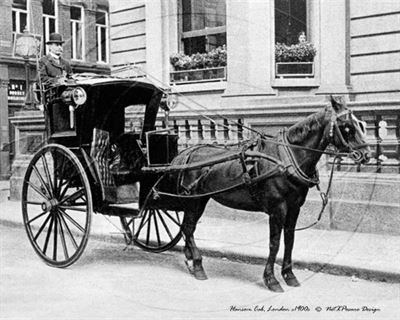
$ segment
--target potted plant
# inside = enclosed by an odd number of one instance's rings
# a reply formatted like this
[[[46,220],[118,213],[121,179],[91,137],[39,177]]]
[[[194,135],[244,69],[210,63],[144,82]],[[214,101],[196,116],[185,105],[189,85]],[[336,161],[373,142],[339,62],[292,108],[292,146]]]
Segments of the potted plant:
[[[227,54],[225,46],[222,46],[205,53],[196,53],[191,55],[187,55],[180,53],[173,54],[170,58],[170,62],[174,69],[171,73],[171,82],[177,82],[199,81],[221,79],[226,79],[226,68]]]
[[[317,52],[313,44],[308,42],[302,42],[297,44],[292,45],[288,45],[280,43],[277,43],[275,47],[276,73],[277,76],[286,76],[290,77],[303,76],[313,76],[314,72],[313,68],[313,64],[314,58]]]

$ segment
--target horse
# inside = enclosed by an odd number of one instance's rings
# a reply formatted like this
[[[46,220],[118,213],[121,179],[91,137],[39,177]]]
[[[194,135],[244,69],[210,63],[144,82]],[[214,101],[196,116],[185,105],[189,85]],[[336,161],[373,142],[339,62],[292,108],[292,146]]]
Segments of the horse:
[[[231,159],[202,167],[168,174],[157,187],[161,191],[176,190],[176,194],[181,196],[177,201],[184,209],[184,216],[181,228],[185,242],[183,250],[189,271],[196,279],[203,280],[208,279],[202,264],[202,256],[194,241],[194,234],[197,224],[205,209],[207,203],[211,198],[221,204],[231,208],[250,211],[263,212],[269,214],[269,254],[263,274],[263,280],[267,288],[274,292],[284,292],[274,274],[274,265],[279,248],[282,230],[284,234],[284,255],[281,273],[284,280],[288,286],[294,287],[301,286],[292,269],[292,253],[296,223],[302,206],[310,188],[318,184],[316,165],[326,148],[331,144],[341,152],[347,152],[356,163],[367,163],[370,156],[370,150],[365,141],[366,131],[366,124],[356,118],[341,99],[331,97],[330,103],[324,108],[292,126],[286,131],[273,138],[261,137],[247,144],[241,150],[242,157],[235,157],[237,150],[209,145],[200,145],[184,150],[173,159],[171,166],[189,166],[210,159],[220,158]]]

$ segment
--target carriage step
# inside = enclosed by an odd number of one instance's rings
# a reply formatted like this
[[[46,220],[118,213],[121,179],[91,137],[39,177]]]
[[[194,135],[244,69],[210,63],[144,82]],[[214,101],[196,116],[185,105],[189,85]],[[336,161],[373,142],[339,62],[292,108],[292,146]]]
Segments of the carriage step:
[[[101,209],[101,213],[106,215],[124,217],[124,216],[135,217],[139,215],[140,210],[137,202],[132,202],[134,203],[116,204],[110,204],[105,207]]]

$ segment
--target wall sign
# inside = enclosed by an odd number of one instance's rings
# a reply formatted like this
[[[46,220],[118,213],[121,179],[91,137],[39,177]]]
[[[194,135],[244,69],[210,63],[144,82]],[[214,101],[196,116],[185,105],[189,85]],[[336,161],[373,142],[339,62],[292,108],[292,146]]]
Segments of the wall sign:
[[[10,80],[8,86],[8,101],[11,102],[23,102],[25,101],[26,91],[26,82],[23,80]]]

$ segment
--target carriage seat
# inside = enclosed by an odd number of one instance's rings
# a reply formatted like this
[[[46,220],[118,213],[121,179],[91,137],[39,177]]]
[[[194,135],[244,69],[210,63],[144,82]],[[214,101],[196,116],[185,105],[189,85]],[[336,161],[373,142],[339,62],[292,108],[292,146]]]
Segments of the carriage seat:
[[[139,134],[133,133],[124,133],[117,138],[115,142],[111,147],[111,152],[110,171],[114,179],[116,185],[120,185],[133,183],[139,181],[142,175],[141,169],[145,164],[145,157],[139,143]]]

